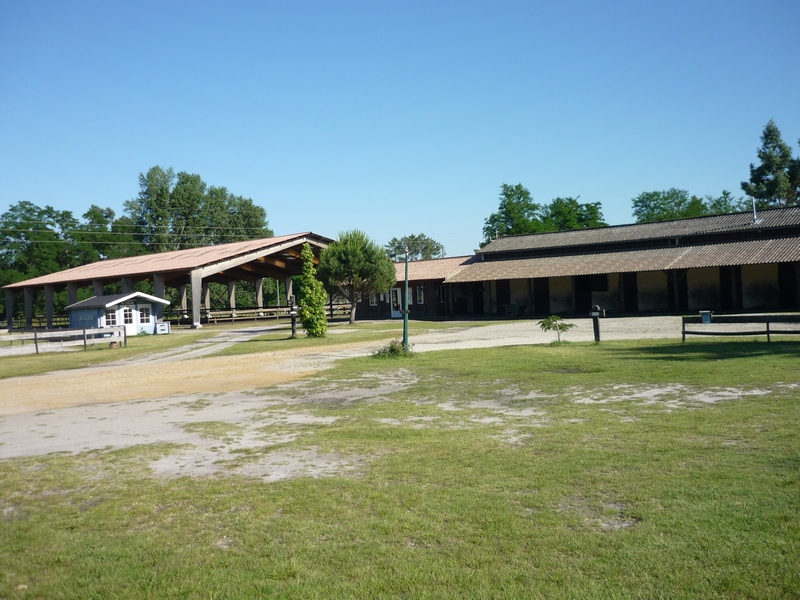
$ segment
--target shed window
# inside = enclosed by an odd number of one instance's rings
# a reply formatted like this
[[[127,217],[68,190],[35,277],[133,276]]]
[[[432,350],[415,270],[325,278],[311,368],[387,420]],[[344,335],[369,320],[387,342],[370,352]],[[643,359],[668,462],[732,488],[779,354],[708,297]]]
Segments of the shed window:
[[[424,287],[422,286],[418,286],[417,289],[417,304],[424,304]]]
[[[446,301],[446,289],[444,285],[439,285],[438,290],[439,303],[445,303]]]
[[[369,295],[369,305],[372,306],[377,306],[378,302],[377,293],[373,293]]]
[[[123,310],[123,319],[125,324],[133,324],[133,310],[129,307],[125,307]]]
[[[110,309],[105,312],[105,326],[117,326],[117,317],[116,310]]]
[[[140,307],[140,323],[147,324],[151,323],[151,311],[150,307]]]

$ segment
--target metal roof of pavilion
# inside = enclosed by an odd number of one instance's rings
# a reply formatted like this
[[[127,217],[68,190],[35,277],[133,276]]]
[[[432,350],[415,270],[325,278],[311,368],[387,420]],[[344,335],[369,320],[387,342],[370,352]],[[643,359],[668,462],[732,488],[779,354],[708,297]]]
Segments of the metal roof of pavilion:
[[[752,265],[800,261],[800,244],[797,238],[776,239],[628,251],[479,262],[470,264],[446,279],[445,283],[460,283],[512,279],[518,279],[650,271],[743,265]]]
[[[243,261],[251,260],[255,261],[271,255],[282,254],[284,259],[299,261],[298,256],[291,256],[284,254],[287,249],[294,248],[308,241],[325,247],[334,240],[309,232],[295,234],[166,252],[96,262],[4,286],[5,289],[20,289],[20,288],[115,279],[124,277],[148,276],[154,273],[167,273],[184,274],[199,268],[206,268],[211,270],[214,265],[227,262],[240,266]]]

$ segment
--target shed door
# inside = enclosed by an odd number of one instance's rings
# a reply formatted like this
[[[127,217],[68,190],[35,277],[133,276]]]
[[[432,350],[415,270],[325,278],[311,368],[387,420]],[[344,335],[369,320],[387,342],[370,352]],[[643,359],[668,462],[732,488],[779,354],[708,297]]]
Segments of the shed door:
[[[399,288],[391,288],[391,294],[390,298],[391,318],[402,318],[402,290]]]

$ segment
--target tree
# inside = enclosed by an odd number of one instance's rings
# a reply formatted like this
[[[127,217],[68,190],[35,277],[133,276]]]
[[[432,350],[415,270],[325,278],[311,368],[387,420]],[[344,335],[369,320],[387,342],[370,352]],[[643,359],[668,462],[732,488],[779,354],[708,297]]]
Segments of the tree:
[[[199,175],[182,172],[175,176],[172,169],[164,169],[156,165],[139,177],[140,191],[137,198],[125,202],[125,210],[139,237],[149,252],[159,252],[268,237],[274,234],[268,226],[266,211],[248,198],[234,195],[224,187],[208,186]]]
[[[542,206],[534,202],[529,191],[520,184],[514,186],[502,184],[498,211],[486,219],[483,228],[484,240],[481,245],[486,245],[493,239],[506,235],[519,235],[544,232],[582,229],[608,226],[603,219],[601,204],[597,202],[593,203],[580,203],[577,198],[567,197],[557,197],[548,204]]]
[[[482,246],[501,236],[527,234],[545,231],[545,226],[540,217],[539,212],[542,207],[534,202],[529,191],[522,184],[511,185],[503,183],[501,187],[498,211],[492,214],[485,220],[483,230],[484,240]]]
[[[741,197],[737,198],[729,191],[723,190],[720,195],[716,198],[710,195],[705,196],[705,204],[710,215],[719,214],[727,214],[746,211],[749,207],[745,199]]]
[[[140,191],[137,197],[124,203],[125,208],[134,222],[142,241],[150,252],[161,252],[178,249],[171,235],[171,227],[170,198],[175,177],[172,168],[165,170],[158,165],[148,170],[147,174],[140,173],[139,178]]]
[[[422,233],[417,235],[411,234],[398,239],[393,237],[385,247],[387,253],[392,260],[399,260],[399,257],[404,256],[408,248],[409,260],[425,260],[444,255],[444,246]]]
[[[325,337],[327,330],[327,322],[325,309],[326,295],[322,282],[317,279],[314,264],[314,256],[310,245],[305,243],[300,254],[303,261],[303,273],[298,279],[298,313],[303,327],[309,337]]]
[[[761,163],[757,166],[750,164],[750,180],[741,183],[742,190],[749,196],[756,199],[759,206],[765,208],[777,206],[791,206],[797,204],[800,196],[800,158],[792,159],[790,146],[783,141],[779,129],[771,119],[764,128],[761,138],[762,145],[756,153]]]
[[[735,198],[728,190],[723,190],[720,196],[715,198],[709,195],[704,199],[691,195],[685,190],[671,188],[663,191],[644,192],[632,200],[633,214],[637,223],[660,221],[739,212],[746,209],[746,204],[742,198]]]
[[[328,246],[321,254],[318,275],[330,292],[337,292],[351,304],[350,324],[354,324],[357,302],[372,293],[385,292],[393,286],[396,280],[394,265],[387,255],[384,249],[371,240],[365,233],[359,230],[352,230],[339,234],[339,239]]]
[[[169,204],[171,245],[177,248],[192,248],[206,245],[204,221],[203,216],[207,185],[199,175],[180,172],[177,176],[176,183],[170,194]]]
[[[558,343],[561,343],[561,334],[566,332],[577,325],[564,322],[561,316],[553,315],[538,322],[541,329],[545,332],[552,331],[556,331]]]
[[[560,231],[604,227],[608,225],[603,221],[602,208],[599,202],[582,204],[575,198],[570,197],[564,198],[559,197],[553,200],[541,209],[541,218],[547,231]]]

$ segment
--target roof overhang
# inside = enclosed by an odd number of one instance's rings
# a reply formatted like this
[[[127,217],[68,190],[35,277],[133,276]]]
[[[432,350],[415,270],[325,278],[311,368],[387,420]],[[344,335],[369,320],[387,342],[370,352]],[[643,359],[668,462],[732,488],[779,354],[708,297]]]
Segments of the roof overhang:
[[[526,279],[611,273],[639,272],[741,265],[753,265],[800,261],[800,241],[797,237],[776,239],[642,250],[510,260],[476,262],[467,266],[444,281],[448,283],[460,283],[517,279]]]

